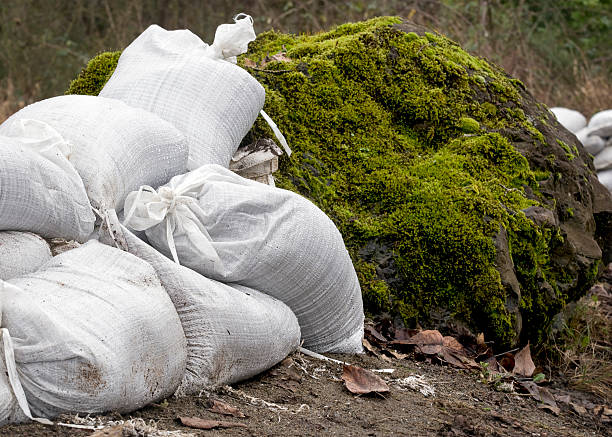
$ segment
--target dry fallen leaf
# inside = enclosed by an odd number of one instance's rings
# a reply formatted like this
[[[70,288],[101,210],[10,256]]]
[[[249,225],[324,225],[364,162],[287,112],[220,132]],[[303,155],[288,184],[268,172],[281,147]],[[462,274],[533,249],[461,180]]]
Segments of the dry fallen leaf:
[[[379,344],[383,344],[387,343],[387,339],[379,332],[373,327],[370,325],[365,325],[364,328],[364,332],[365,336],[369,338],[369,340]]]
[[[585,407],[575,403],[571,402],[570,401],[570,406],[572,407],[574,411],[580,415],[584,415],[588,412],[587,411]]]
[[[209,411],[223,415],[227,415],[235,417],[242,418],[247,417],[236,408],[231,406],[225,402],[218,400],[214,399],[210,401],[210,406]]]
[[[346,388],[352,393],[359,394],[366,394],[374,392],[377,393],[388,392],[389,388],[384,380],[370,371],[357,366],[349,365],[344,365],[343,370],[342,379],[344,380]]]
[[[247,428],[248,426],[242,423],[221,421],[212,420],[208,420],[200,418],[192,417],[179,417],[180,422],[185,426],[192,428],[199,429],[231,428],[236,427]]]
[[[249,67],[252,68],[257,67],[257,63],[247,58],[245,58],[243,62],[244,62],[245,67]]]
[[[484,337],[484,333],[479,333],[477,337],[477,345],[482,346],[486,346],[485,340]]]
[[[365,349],[369,352],[376,356],[378,356],[379,355],[375,347],[364,337],[362,340],[362,344]]]
[[[446,348],[452,349],[459,352],[464,352],[464,348],[462,344],[455,338],[451,336],[444,336],[443,339],[443,346]]]
[[[416,345],[418,350],[422,353],[428,355],[432,355],[437,354],[442,351],[443,338],[440,332],[436,330],[425,330],[418,333],[409,339],[411,343]]]
[[[530,347],[529,342],[522,350],[517,353],[514,357],[515,364],[512,372],[517,375],[527,377],[531,377],[533,374],[536,368],[532,360],[530,352]]]

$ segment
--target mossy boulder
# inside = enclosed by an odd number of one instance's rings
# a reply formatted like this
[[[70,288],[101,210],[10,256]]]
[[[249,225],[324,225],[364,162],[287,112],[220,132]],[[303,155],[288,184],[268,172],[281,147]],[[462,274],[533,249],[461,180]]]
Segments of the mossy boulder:
[[[581,296],[594,281],[602,256],[610,257],[612,201],[608,192],[597,181],[591,159],[573,135],[561,127],[545,106],[536,102],[520,81],[507,76],[500,68],[465,52],[454,41],[397,18],[378,18],[366,22],[342,25],[326,33],[298,36],[273,32],[262,33],[238,62],[263,84],[267,92],[265,108],[286,135],[294,151],[292,158],[283,158],[276,185],[308,196],[335,221],[353,258],[363,290],[365,306],[370,314],[392,313],[409,325],[444,328],[456,323],[483,333],[502,348],[522,340],[538,341],[547,330],[553,317],[566,303]],[[93,59],[67,91],[96,94],[114,67],[118,53],[107,53]],[[259,118],[245,142],[272,135],[264,121]]]

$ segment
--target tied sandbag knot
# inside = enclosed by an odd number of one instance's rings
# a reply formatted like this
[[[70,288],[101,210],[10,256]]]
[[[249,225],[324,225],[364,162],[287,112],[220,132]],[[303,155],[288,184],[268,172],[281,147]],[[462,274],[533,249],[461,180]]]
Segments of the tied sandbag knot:
[[[236,56],[247,52],[248,44],[256,39],[256,37],[253,26],[253,21],[252,17],[244,13],[240,13],[234,17],[235,24],[223,24],[217,27],[213,44],[208,47],[207,54],[212,58],[224,60],[236,64],[237,62]]]
[[[236,56],[247,52],[249,43],[255,40],[256,36],[253,27],[253,20],[251,16],[241,13],[234,17],[235,24],[224,24],[217,27],[213,44],[207,48],[206,54],[212,58],[224,60],[236,64],[237,60]],[[262,110],[259,112],[266,122],[270,127],[281,144],[289,158],[292,152],[288,144],[286,139],[274,121]]]
[[[205,216],[196,199],[204,188],[206,178],[199,172],[195,171],[181,183],[174,187],[163,186],[157,191],[149,186],[142,186],[139,190],[128,195],[125,202],[125,209],[127,213],[124,220],[124,225],[138,231],[144,231],[165,222],[165,231],[168,247],[175,262],[180,265],[174,234],[188,235],[190,240],[199,247],[204,257],[213,263],[220,264],[220,260],[212,244],[212,239],[197,217]]]

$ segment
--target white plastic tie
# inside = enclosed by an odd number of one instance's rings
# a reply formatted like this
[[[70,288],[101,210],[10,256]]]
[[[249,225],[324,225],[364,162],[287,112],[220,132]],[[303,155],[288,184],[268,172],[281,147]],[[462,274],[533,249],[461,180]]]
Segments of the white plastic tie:
[[[207,47],[206,54],[211,58],[223,60],[236,64],[237,62],[236,56],[247,52],[249,43],[257,38],[253,26],[254,21],[251,16],[241,13],[234,17],[234,24],[223,24],[217,27],[213,44]],[[289,158],[292,152],[284,136],[275,123],[262,109],[260,112],[262,116],[271,128],[284,149]]]
[[[25,415],[30,419],[36,422],[47,425],[53,425],[53,422],[47,419],[33,417],[31,412],[21,383],[17,372],[12,339],[7,328],[0,328],[0,335],[2,338],[4,353],[4,359],[10,384],[18,404]]]
[[[203,189],[205,182],[205,174],[200,171],[196,170],[184,177],[180,183],[173,187],[164,186],[157,191],[149,186],[141,186],[139,190],[131,193],[126,197],[125,208],[127,212],[123,224],[132,229],[139,231],[144,231],[165,221],[165,231],[168,247],[175,262],[180,265],[179,259],[174,238],[174,231],[180,226],[193,238],[197,240],[194,244],[202,253],[205,258],[214,263],[221,263],[218,255],[212,244],[212,239],[203,227],[197,225],[199,215],[201,218],[204,214],[196,199]]]
[[[291,156],[292,152],[284,136],[276,124],[263,109],[259,112],[268,124],[281,144],[287,155],[289,157]]]
[[[211,58],[223,60],[233,63],[237,63],[236,57],[241,54],[246,53],[248,49],[248,44],[256,38],[253,26],[253,20],[251,16],[242,13],[235,16],[233,24],[223,24],[217,27],[213,44],[208,47],[207,54]]]

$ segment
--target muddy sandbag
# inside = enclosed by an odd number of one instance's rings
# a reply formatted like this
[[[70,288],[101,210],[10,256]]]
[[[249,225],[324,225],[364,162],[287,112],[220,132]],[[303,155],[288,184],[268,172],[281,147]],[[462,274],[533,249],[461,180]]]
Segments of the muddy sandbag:
[[[94,96],[69,95],[55,97],[31,104],[14,114],[0,126],[0,134],[11,134],[22,120],[33,119],[42,121],[53,127],[68,141],[70,146],[68,159],[82,178],[85,188],[93,206],[99,209],[116,208],[121,209],[126,195],[142,185],[158,186],[165,183],[172,177],[186,171],[188,148],[184,136],[171,124],[144,110],[130,107],[121,101]]]
[[[6,232],[0,232],[0,280],[6,280],[29,273],[33,272],[40,268],[43,264],[52,258],[52,254],[49,245],[44,239],[37,235],[29,232],[8,231]]]
[[[596,170],[599,171],[608,169],[612,168],[612,147],[605,147],[593,160],[593,164]]]
[[[133,255],[91,240],[81,247],[54,257],[38,271],[0,284],[0,361],[9,374],[0,371],[0,425],[29,418],[53,418],[62,413],[130,412],[173,394],[183,377],[186,359],[186,343],[180,321],[172,303],[151,266]]]
[[[253,376],[264,371],[278,363],[299,346],[300,330],[297,319],[290,309],[280,301],[258,291],[239,285],[221,283],[205,277],[192,270],[178,265],[138,238],[119,223],[113,211],[109,211],[110,232],[101,232],[101,241],[117,245],[151,264],[156,271],[162,283],[174,304],[181,320],[187,341],[188,356],[186,372],[178,393],[191,394],[220,385],[233,383]]]
[[[156,25],[150,26],[122,52],[116,69],[102,90],[100,96],[122,100],[131,106],[151,111],[176,126],[187,138],[189,146],[189,170],[205,164],[215,163],[227,167],[242,139],[250,129],[262,108],[265,100],[265,90],[249,73],[235,64],[235,56],[246,51],[248,43],[255,39],[251,16],[244,16],[232,24],[221,25],[217,30],[214,43],[210,46],[188,30],[168,31]]]
[[[0,134],[0,230],[33,232],[47,238],[59,237],[70,240],[85,241],[93,231],[95,219],[81,178],[66,157],[69,153],[69,144],[59,133],[50,126],[42,122],[30,120],[21,120],[11,128],[12,135]],[[0,129],[4,131],[5,124],[1,124]]]
[[[207,277],[223,282],[236,283],[257,289],[286,303],[296,315],[299,320],[305,347],[318,352],[356,353],[362,351],[363,323],[363,306],[359,282],[341,235],[332,221],[314,204],[298,194],[243,178],[218,165],[207,165],[189,173],[174,178],[157,192],[146,187],[127,196],[125,206],[125,223],[133,229],[145,231],[149,243],[167,256]]]

